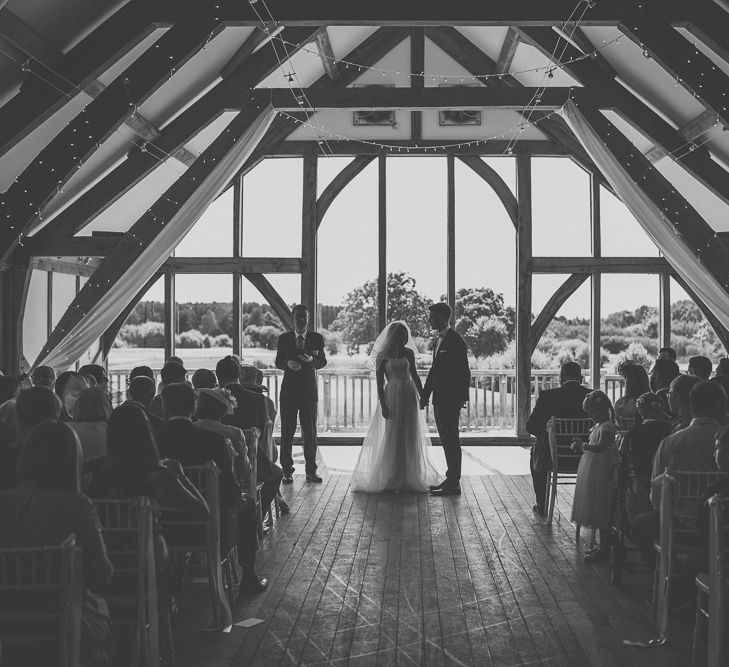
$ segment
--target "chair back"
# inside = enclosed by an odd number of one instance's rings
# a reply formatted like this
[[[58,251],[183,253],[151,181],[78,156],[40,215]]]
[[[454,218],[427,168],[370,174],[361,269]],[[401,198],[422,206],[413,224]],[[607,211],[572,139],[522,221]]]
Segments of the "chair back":
[[[3,666],[55,664],[65,667],[75,667],[80,664],[81,601],[83,589],[81,551],[75,544],[75,538],[72,534],[59,546],[0,549],[0,638]]]
[[[153,537],[152,507],[149,498],[141,496],[133,499],[113,500],[94,500],[100,522],[108,556],[114,567],[113,580],[104,592],[114,626],[130,626],[134,628],[132,654],[132,664],[143,664],[149,655],[149,662],[154,665],[158,661],[157,600],[156,573]],[[147,632],[148,625],[152,631]]]
[[[245,492],[249,495],[255,497],[258,477],[258,458],[257,453],[259,442],[261,438],[261,433],[258,428],[243,429],[248,450],[248,454],[251,465],[250,477],[247,484],[242,481]]]
[[[266,421],[263,433],[261,436],[261,442],[263,443],[264,449],[267,455],[272,462],[276,460],[276,448],[273,436],[274,423],[270,419]]]
[[[576,475],[582,453],[572,451],[571,447],[573,439],[578,438],[586,441],[594,424],[590,418],[571,419],[552,417],[548,422],[547,426],[553,469],[562,475]]]
[[[726,608],[727,600],[727,582],[729,578],[729,498],[716,495],[709,500],[710,514],[709,537],[709,611],[708,634],[708,667],[719,667],[725,663],[723,659],[723,648],[726,620],[729,615]]]

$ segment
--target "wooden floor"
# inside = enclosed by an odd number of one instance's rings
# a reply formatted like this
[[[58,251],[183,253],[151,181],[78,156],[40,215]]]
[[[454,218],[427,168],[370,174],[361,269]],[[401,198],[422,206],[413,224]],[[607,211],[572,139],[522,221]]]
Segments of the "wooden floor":
[[[568,520],[571,490],[561,491],[555,523],[551,529],[540,524],[531,512],[532,498],[530,477],[496,472],[463,478],[461,497],[435,498],[422,494],[361,494],[350,491],[350,474],[328,472],[322,485],[310,485],[297,476],[293,485],[283,488],[292,513],[281,519],[259,550],[257,570],[271,580],[267,592],[238,604],[233,621],[260,618],[265,622],[247,630],[233,625],[228,633],[201,633],[207,612],[204,585],[194,587],[180,602],[181,611],[175,618],[177,664],[182,666],[265,665],[639,665],[683,665],[689,662],[687,622],[679,633],[679,646],[645,649],[623,646],[623,639],[648,640],[657,633],[648,615],[649,575],[627,574],[620,590],[610,585],[607,565],[586,565],[574,542],[574,530]]]

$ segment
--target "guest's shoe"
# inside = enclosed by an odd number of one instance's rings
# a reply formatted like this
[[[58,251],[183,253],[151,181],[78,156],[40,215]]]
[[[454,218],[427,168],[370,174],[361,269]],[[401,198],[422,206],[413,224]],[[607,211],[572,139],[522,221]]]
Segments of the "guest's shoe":
[[[307,482],[316,483],[322,483],[323,481],[321,477],[315,474],[307,474],[306,476],[306,480]]]
[[[281,515],[287,515],[290,513],[290,509],[286,502],[282,499],[279,498],[279,510]]]
[[[459,485],[445,485],[440,488],[431,491],[429,495],[436,496],[461,496],[461,489]]]
[[[547,513],[544,505],[536,504],[532,507],[532,511],[541,516],[546,516]]]
[[[282,484],[292,484],[293,482],[293,478],[291,474],[284,474],[282,481]]]
[[[268,585],[268,579],[264,578],[259,578],[256,576],[250,579],[245,579],[241,581],[238,596],[240,598],[261,593],[261,592],[265,591]]]
[[[433,491],[441,489],[446,483],[445,479],[444,481],[439,484],[435,485],[431,485],[429,488],[430,491]]]

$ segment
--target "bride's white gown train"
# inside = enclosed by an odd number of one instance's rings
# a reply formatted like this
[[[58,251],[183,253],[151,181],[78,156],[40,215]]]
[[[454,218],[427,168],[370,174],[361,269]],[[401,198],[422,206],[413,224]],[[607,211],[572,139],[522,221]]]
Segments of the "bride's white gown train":
[[[387,490],[426,491],[430,485],[439,483],[439,475],[429,459],[427,449],[431,444],[424,413],[420,410],[418,391],[410,375],[408,359],[404,358],[386,360],[385,371],[386,378],[385,397],[390,413],[389,420],[383,417],[379,402],[373,419],[365,438],[353,475],[352,485],[355,491],[376,492]]]

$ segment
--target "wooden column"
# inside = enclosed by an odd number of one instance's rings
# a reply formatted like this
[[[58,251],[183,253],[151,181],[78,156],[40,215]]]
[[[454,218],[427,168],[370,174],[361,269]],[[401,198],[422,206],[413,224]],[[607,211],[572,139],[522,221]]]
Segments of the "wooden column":
[[[379,158],[378,189],[378,330],[380,331],[385,327],[387,320],[387,203],[386,157],[382,154]]]
[[[591,303],[590,338],[591,385],[594,390],[600,389],[601,351],[601,281],[602,273],[594,272],[591,276]],[[601,257],[601,228],[600,205],[600,182],[593,172],[590,178],[590,212],[591,234],[591,248],[593,257]]]
[[[517,181],[518,221],[516,233],[516,382],[515,390],[516,396],[516,426],[517,436],[526,435],[526,420],[531,410],[531,327],[532,293],[532,213],[531,190],[531,155],[524,153],[518,153],[516,159]]]
[[[659,290],[659,347],[671,347],[671,335],[672,317],[670,287],[670,274],[667,270],[659,274],[660,285]]]
[[[424,79],[423,75],[425,67],[425,29],[422,27],[411,27],[410,32],[411,60],[411,76],[410,83],[411,88],[424,88]],[[418,141],[422,139],[422,111],[411,111],[411,137],[413,141]]]
[[[47,280],[46,294],[47,298],[46,303],[46,334],[47,338],[50,337],[53,329],[53,272],[49,270],[46,274]]]
[[[306,152],[303,157],[303,192],[302,215],[302,262],[301,285],[301,303],[308,307],[310,314],[310,329],[317,329],[318,319],[316,294],[317,286],[317,154],[313,152]]]
[[[451,320],[451,325],[455,325],[456,291],[456,286],[455,269],[456,263],[455,240],[455,156],[451,154],[447,156],[447,299],[453,313]]]
[[[164,354],[165,360],[175,354],[175,336],[177,325],[176,321],[175,286],[175,278],[173,273],[165,273],[164,280]]]
[[[240,175],[235,178],[233,189],[233,258],[240,258],[243,254],[243,228],[243,197],[244,177]],[[236,270],[232,275],[233,283],[233,302],[232,306],[233,332],[233,353],[240,355],[242,347],[242,274]]]
[[[28,289],[32,272],[30,268],[12,268],[0,272],[0,330],[2,334],[0,338],[0,368],[6,375],[16,375],[20,372],[21,360],[23,353],[23,321]]]

